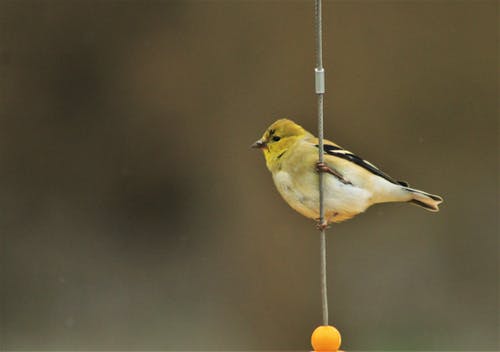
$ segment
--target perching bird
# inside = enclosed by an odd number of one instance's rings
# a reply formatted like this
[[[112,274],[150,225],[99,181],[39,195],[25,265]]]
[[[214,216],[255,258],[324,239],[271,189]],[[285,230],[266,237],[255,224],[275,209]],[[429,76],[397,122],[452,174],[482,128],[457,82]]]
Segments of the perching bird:
[[[261,149],[264,154],[267,167],[270,171],[278,191],[289,205],[298,212],[306,217],[318,220],[319,216],[319,181],[318,172],[324,172],[324,198],[325,220],[317,227],[324,228],[330,223],[336,223],[349,219],[365,210],[373,204],[389,202],[409,202],[434,212],[439,211],[438,205],[444,200],[439,196],[430,194],[410,187],[407,183],[395,180],[380,170],[376,166],[330,141],[324,139],[324,163],[318,163],[318,139],[299,125],[288,119],[280,119],[273,123],[252,147]]]

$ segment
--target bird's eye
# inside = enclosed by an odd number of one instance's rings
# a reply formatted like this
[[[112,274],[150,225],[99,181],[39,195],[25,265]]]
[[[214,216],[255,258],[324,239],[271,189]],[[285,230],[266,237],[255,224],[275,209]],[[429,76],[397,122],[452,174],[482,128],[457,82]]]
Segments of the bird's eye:
[[[272,140],[277,142],[278,140],[279,142],[280,138],[279,136],[274,136],[272,139]]]

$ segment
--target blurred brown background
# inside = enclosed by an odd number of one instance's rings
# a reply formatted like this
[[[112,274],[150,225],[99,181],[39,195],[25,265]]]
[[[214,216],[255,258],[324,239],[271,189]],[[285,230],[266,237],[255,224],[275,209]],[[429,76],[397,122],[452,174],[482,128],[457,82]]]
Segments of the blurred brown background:
[[[4,1],[0,2],[0,229],[1,233],[0,350],[308,350],[310,333],[321,321],[319,282],[319,241],[313,222],[297,215],[280,199],[260,154],[248,148],[274,119],[287,116],[316,132],[316,99],[313,93],[314,43],[312,1]],[[380,166],[384,171],[421,189],[445,196],[441,212],[436,215],[406,204],[381,205],[328,231],[328,277],[331,321],[343,334],[344,350],[498,350],[498,238],[497,1],[327,1],[324,6],[327,83],[325,135]]]

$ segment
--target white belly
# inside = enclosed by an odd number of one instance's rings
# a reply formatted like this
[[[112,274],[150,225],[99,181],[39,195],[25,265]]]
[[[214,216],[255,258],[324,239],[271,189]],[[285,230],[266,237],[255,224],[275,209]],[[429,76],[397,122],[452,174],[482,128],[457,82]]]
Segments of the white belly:
[[[339,222],[350,218],[357,214],[366,210],[370,204],[371,194],[369,191],[351,185],[347,185],[341,182],[335,177],[328,174],[324,174],[324,193],[325,215],[326,219],[330,222]],[[278,171],[273,176],[274,181],[279,192],[291,207],[303,215],[309,218],[315,219],[319,218],[319,202],[318,175],[314,173],[307,174],[299,179],[292,179],[288,173],[284,171]]]

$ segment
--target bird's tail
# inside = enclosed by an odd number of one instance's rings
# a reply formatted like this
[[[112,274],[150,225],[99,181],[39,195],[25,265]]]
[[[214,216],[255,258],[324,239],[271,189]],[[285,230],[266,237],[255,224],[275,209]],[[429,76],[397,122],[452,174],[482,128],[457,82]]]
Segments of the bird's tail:
[[[423,191],[410,188],[411,187],[405,187],[403,188],[410,192],[413,197],[409,202],[415,204],[424,208],[427,210],[434,212],[439,212],[439,204],[443,202],[443,198],[439,196],[427,193]]]

